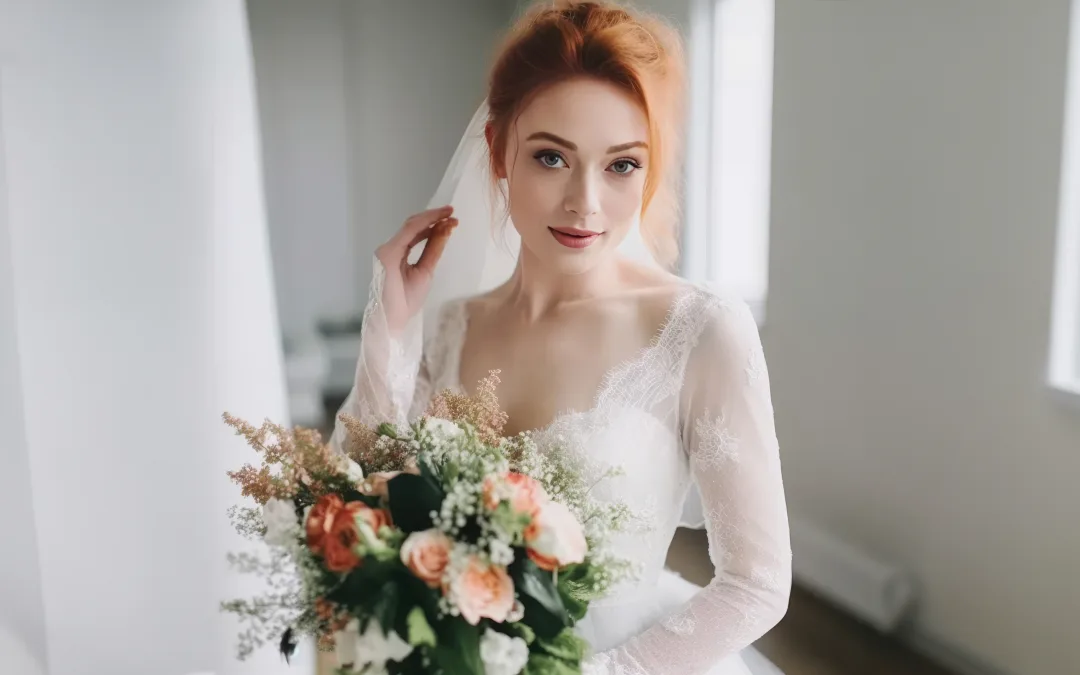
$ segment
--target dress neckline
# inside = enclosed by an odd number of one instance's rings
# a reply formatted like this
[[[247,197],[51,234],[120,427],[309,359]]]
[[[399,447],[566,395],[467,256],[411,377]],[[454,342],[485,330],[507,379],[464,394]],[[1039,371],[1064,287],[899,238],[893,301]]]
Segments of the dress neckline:
[[[547,423],[538,427],[522,430],[522,432],[533,436],[544,434],[560,423],[568,419],[585,417],[598,414],[603,411],[615,385],[626,371],[647,362],[672,342],[673,333],[687,301],[698,288],[693,284],[688,282],[681,285],[670,303],[665,317],[647,345],[643,346],[636,355],[615,364],[605,372],[588,408],[579,411],[571,409],[558,413]],[[454,333],[453,357],[449,372],[451,388],[458,393],[466,393],[461,381],[460,366],[466,338],[469,319],[467,306],[469,298],[455,300],[456,320],[452,322]]]

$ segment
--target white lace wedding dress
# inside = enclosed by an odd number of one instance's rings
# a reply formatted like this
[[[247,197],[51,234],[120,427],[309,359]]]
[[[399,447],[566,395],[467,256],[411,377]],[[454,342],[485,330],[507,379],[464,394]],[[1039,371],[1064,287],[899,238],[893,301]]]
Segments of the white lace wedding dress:
[[[768,375],[755,320],[744,302],[688,283],[679,293],[653,343],[636,357],[608,373],[591,409],[564,413],[536,433],[540,446],[552,442],[569,443],[596,463],[622,466],[623,475],[597,485],[597,495],[619,497],[648,514],[651,527],[645,534],[625,535],[617,544],[621,555],[641,564],[642,575],[591,607],[578,629],[597,652],[588,662],[589,672],[617,675],[745,675],[751,672],[740,654],[781,619],[786,610],[791,580],[789,534]],[[447,388],[461,393],[459,362],[468,319],[464,300],[445,302],[424,332],[418,316],[399,339],[389,339],[381,311],[382,266],[375,260],[376,273],[365,318],[355,387],[341,410],[366,421],[405,420],[423,412],[432,394]],[[664,561],[692,481],[697,482],[705,514],[714,579],[702,589],[664,570]],[[338,426],[333,441],[340,445],[343,429]]]

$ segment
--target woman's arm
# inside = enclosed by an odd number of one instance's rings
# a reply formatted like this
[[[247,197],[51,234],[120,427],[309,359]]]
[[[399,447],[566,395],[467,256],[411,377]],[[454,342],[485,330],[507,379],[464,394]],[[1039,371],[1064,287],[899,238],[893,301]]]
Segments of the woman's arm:
[[[382,300],[385,285],[386,269],[377,258],[373,261],[374,273],[361,328],[361,344],[352,388],[338,414],[330,441],[336,451],[344,450],[345,428],[340,419],[340,414],[347,414],[370,426],[376,426],[384,422],[405,425],[416,394],[425,390],[426,374],[421,372],[422,358],[422,313],[418,312],[401,328],[392,330],[388,323]]]
[[[688,675],[704,673],[724,658],[747,647],[773,627],[786,614],[791,584],[791,558],[787,513],[771,399],[769,379],[756,323],[745,302],[711,297],[713,302],[706,326],[688,363],[682,398],[682,437],[705,510],[710,556],[716,572],[712,581],[676,612],[618,648],[597,655],[593,663],[599,672],[639,675]]]
[[[385,422],[401,425],[407,423],[417,397],[427,396],[427,375],[422,365],[423,341],[422,310],[435,267],[450,235],[457,223],[449,206],[422,212],[409,218],[395,236],[377,250],[373,262],[374,272],[361,329],[361,344],[353,386],[340,411],[372,427]],[[330,442],[334,449],[341,453],[347,433],[338,415]],[[414,265],[408,262],[411,249],[426,241],[423,251]]]

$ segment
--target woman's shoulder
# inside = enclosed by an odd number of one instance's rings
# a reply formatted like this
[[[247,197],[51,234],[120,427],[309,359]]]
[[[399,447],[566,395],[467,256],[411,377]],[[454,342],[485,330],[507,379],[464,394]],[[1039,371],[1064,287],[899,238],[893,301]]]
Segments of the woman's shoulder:
[[[715,283],[690,280],[667,272],[663,272],[653,278],[653,283],[645,286],[641,295],[645,304],[653,306],[654,311],[665,308],[670,320],[682,317],[704,323],[714,323],[726,320],[753,319],[753,314],[749,305],[740,294],[728,287]]]
[[[739,293],[724,285],[694,281],[672,275],[662,283],[656,285],[643,295],[648,315],[663,316],[660,339],[666,342],[670,351],[688,359],[693,354],[708,356],[736,352],[760,341],[757,322],[749,304]]]

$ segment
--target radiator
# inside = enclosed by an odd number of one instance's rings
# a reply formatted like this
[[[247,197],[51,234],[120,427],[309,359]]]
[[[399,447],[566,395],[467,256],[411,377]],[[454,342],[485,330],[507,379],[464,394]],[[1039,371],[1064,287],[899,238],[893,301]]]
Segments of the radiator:
[[[917,593],[914,581],[910,573],[896,565],[880,559],[843,540],[812,522],[791,519],[791,535],[794,580],[809,591],[846,611],[882,632],[892,632],[906,619],[913,608]]]

